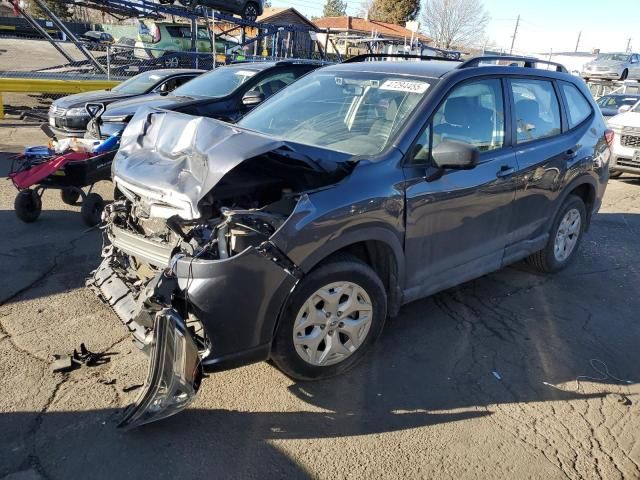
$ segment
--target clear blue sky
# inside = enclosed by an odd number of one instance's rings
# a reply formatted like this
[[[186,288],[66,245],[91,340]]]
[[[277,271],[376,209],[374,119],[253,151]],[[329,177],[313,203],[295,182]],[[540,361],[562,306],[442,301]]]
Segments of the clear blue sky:
[[[521,19],[514,49],[525,52],[548,52],[551,48],[555,51],[574,51],[578,34],[582,30],[579,50],[584,51],[599,48],[603,51],[623,51],[630,36],[633,51],[640,51],[640,0],[483,0],[486,9],[492,18],[487,33],[488,37],[499,47],[509,48],[516,18],[520,13]],[[307,16],[321,16],[324,0],[272,0],[273,6],[293,6]],[[355,15],[361,4],[362,0],[347,0],[347,14]]]

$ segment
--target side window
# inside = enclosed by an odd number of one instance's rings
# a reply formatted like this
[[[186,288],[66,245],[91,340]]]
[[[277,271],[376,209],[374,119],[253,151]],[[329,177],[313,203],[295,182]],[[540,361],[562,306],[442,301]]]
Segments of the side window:
[[[289,72],[279,72],[272,75],[269,75],[258,82],[252,89],[259,91],[264,94],[265,98],[267,98],[294,82],[298,76],[297,72],[287,71]]]
[[[591,113],[592,109],[589,103],[575,86],[567,83],[562,83],[561,88],[566,99],[568,108],[569,125],[571,129],[583,122]]]
[[[488,151],[502,148],[504,140],[504,109],[501,82],[497,79],[486,79],[463,84],[455,88],[434,115],[431,129],[433,133],[432,146],[434,147],[444,140],[450,139],[468,143],[476,147],[481,151]]]
[[[560,110],[559,103],[552,82],[541,80],[512,80],[511,87],[515,105],[515,114],[517,133],[517,143],[522,143],[559,134],[561,133]]]
[[[430,149],[429,145],[431,134],[431,129],[429,124],[420,136],[417,142],[414,147],[413,152],[412,163],[419,165],[427,165],[430,161]]]

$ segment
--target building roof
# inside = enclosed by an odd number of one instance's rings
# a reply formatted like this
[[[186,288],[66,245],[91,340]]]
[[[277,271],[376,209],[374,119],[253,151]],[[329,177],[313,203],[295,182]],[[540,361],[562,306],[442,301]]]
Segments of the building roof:
[[[256,22],[261,23],[271,23],[278,24],[278,17],[284,17],[287,13],[292,14],[300,18],[304,23],[308,24],[310,28],[314,30],[316,29],[316,25],[310,20],[293,7],[286,8],[278,7],[268,7],[264,9],[263,14],[257,18]]]
[[[324,17],[313,21],[318,28],[325,29],[330,28],[331,30],[345,32],[356,32],[369,35],[373,32],[387,38],[404,39],[411,39],[412,33],[410,30],[400,25],[361,18],[349,16],[342,16],[338,17]],[[413,36],[426,44],[433,39],[419,33]]]

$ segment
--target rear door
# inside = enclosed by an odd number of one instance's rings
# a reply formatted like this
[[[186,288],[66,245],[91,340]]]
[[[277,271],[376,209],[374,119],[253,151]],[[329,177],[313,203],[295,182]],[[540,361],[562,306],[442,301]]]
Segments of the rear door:
[[[509,80],[508,89],[512,113],[512,126],[517,160],[519,168],[516,178],[518,184],[511,227],[512,234],[509,243],[514,251],[518,249],[517,245],[537,239],[541,242],[548,231],[548,221],[554,214],[555,202],[564,184],[566,172],[576,159],[579,148],[579,139],[571,135],[563,135],[567,130],[567,119],[563,110],[559,87],[555,81],[546,78],[524,77]]]
[[[479,276],[490,271],[500,268],[507,239],[515,190],[513,175],[517,170],[514,152],[509,145],[507,115],[508,106],[504,99],[503,82],[498,78],[483,78],[461,83],[451,90],[425,129],[413,150],[414,154],[405,169],[407,179],[406,196],[406,227],[405,248],[407,263],[407,277],[408,297],[417,298]],[[442,140],[454,140],[468,143],[481,150],[480,163],[470,170],[445,170],[439,173],[431,158],[431,150]]]

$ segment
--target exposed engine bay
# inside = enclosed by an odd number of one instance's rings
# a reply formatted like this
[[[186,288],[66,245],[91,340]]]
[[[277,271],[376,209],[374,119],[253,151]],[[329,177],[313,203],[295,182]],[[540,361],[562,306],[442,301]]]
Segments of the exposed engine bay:
[[[271,237],[288,219],[300,201],[319,189],[330,188],[349,174],[355,164],[313,159],[293,146],[212,120],[166,112],[153,114],[147,111],[137,114],[124,132],[120,150],[113,164],[113,178],[116,189],[113,203],[105,207],[103,218],[105,241],[102,262],[87,283],[116,313],[132,334],[136,345],[151,354],[151,366],[145,388],[123,425],[129,428],[170,415],[184,408],[195,395],[206,362],[217,355],[236,352],[234,324],[221,324],[220,306],[233,302],[238,288],[254,289],[256,297],[236,307],[241,321],[250,322],[255,310],[271,290],[290,291],[302,276],[300,269],[271,241]],[[161,125],[168,132],[181,131],[182,135],[157,136]],[[216,146],[215,150],[205,147],[204,137]],[[176,392],[166,391],[169,384],[176,388]]]

